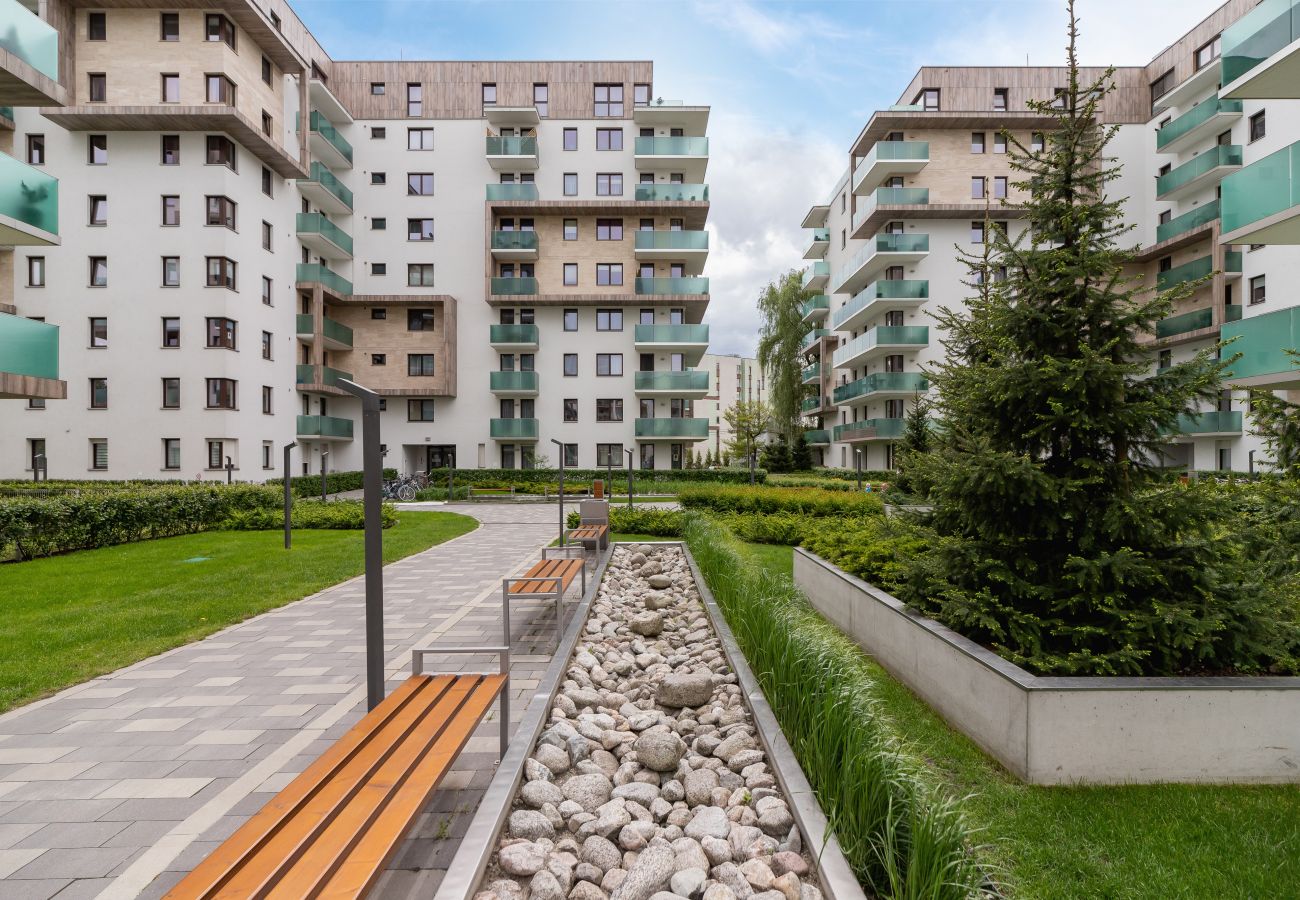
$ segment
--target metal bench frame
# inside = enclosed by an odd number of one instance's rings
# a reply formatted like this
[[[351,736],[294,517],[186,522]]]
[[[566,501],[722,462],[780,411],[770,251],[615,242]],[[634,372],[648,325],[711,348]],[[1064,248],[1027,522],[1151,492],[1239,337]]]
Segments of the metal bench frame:
[[[446,674],[461,675],[476,674],[485,675],[498,673],[470,671],[448,672],[426,671],[423,658],[427,655],[452,654],[473,655],[496,655],[499,660],[499,674],[505,675],[505,683],[498,697],[500,721],[500,758],[504,759],[509,744],[510,680],[510,668],[509,625],[507,619],[504,629],[506,639],[504,645],[498,646],[494,645],[471,647],[427,647],[413,648],[411,672],[413,676],[425,674]]]
[[[561,627],[563,602],[567,589],[562,576],[509,576],[502,579],[502,592],[504,635],[506,644],[510,644],[511,600],[534,600],[551,601],[555,607],[557,643]],[[586,551],[580,546],[569,545],[561,547],[544,547],[542,554],[543,561],[549,559],[547,552],[551,551],[563,557],[572,558],[574,549],[582,555],[583,564],[580,568],[581,588],[581,596],[586,594]],[[554,583],[554,589],[528,592],[511,591],[512,584],[530,582]]]

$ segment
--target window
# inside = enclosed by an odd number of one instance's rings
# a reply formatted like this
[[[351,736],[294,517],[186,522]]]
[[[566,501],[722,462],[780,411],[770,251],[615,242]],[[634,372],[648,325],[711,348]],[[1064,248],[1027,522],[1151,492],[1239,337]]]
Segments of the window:
[[[408,241],[430,241],[434,240],[434,220],[431,218],[412,218],[408,220]]]
[[[177,226],[180,224],[179,201],[179,196],[175,195],[163,195],[161,198],[161,222],[162,226]]]
[[[621,196],[623,192],[623,175],[620,173],[598,173],[596,177],[597,181],[597,187],[596,192],[598,196]]]
[[[418,117],[422,115],[422,86],[417,83],[408,83],[406,88],[407,102],[407,117]]]
[[[268,137],[272,135],[274,128],[273,118],[266,110],[262,110],[261,114],[262,132]]]
[[[408,196],[432,196],[434,192],[434,175],[431,173],[408,173]]]
[[[578,193],[578,177],[576,173],[565,173],[563,176],[563,196],[576,196]]]
[[[372,230],[386,230],[386,217],[374,217],[371,221],[371,226]]]
[[[102,12],[89,12],[87,18],[87,39],[91,41],[102,41],[106,40],[106,13]]]
[[[431,399],[410,399],[407,406],[408,421],[419,422],[432,422],[435,418],[435,401]]]
[[[985,152],[985,132],[973,132],[971,136],[971,154],[981,154]]]
[[[563,309],[563,330],[567,332],[574,332],[578,331],[578,309]]]
[[[596,444],[596,463],[599,468],[617,467],[622,465],[624,453],[622,443],[616,444]]]
[[[210,226],[223,226],[233,231],[236,227],[236,203],[227,197],[210,195],[206,197],[206,224]]]
[[[176,73],[165,73],[160,76],[161,80],[161,101],[164,103],[180,103],[180,76]]]
[[[971,177],[971,193],[970,195],[972,199],[984,199],[986,195],[986,178],[982,176]]]
[[[610,399],[596,399],[596,422],[623,422],[623,401],[620,397]]]
[[[263,469],[269,470],[274,468],[273,461],[273,443],[265,440],[262,444],[262,465]]]
[[[237,349],[236,335],[237,323],[232,319],[221,317],[211,317],[206,319],[207,327],[207,347],[233,350]]]
[[[161,159],[160,161],[162,165],[179,165],[180,161],[180,135],[161,135]]]
[[[1251,278],[1249,284],[1249,303],[1252,305],[1263,303],[1266,299],[1266,284],[1264,275],[1260,275]]]
[[[106,317],[91,317],[89,320],[89,348],[107,348],[108,344],[108,325]]]
[[[1159,351],[1158,358],[1158,369],[1164,369],[1172,366],[1172,350],[1168,349],[1163,349]]]
[[[106,73],[88,73],[88,98],[90,102],[106,102]]]
[[[579,421],[579,401],[575,398],[567,398],[563,400],[563,422],[575,423]]]
[[[262,358],[268,360],[273,360],[273,336],[271,332],[263,331],[261,337]]]
[[[577,219],[563,219],[563,239],[566,241],[573,241],[578,239],[578,228]]]
[[[108,444],[106,440],[96,439],[90,441],[91,467],[94,470],[108,470]]]
[[[918,95],[916,99],[916,103],[921,106],[924,111],[936,111],[940,110],[940,89],[924,88]]]
[[[599,376],[621,376],[623,373],[623,357],[621,353],[618,354],[597,354],[596,359],[596,374]]]
[[[1252,142],[1264,138],[1266,133],[1266,113],[1264,109],[1250,116],[1249,123],[1249,141]]]
[[[273,415],[273,387],[264,385],[261,390],[262,408],[262,413],[266,415]]]
[[[236,409],[236,387],[237,383],[234,379],[222,378],[207,378],[206,382],[207,392],[207,408],[213,408]]]
[[[237,290],[236,275],[236,262],[226,257],[206,257],[207,275],[206,284],[210,287],[223,287],[233,291]]]
[[[995,88],[993,94],[993,110],[998,111],[1006,111],[1008,108],[1008,88]]]
[[[385,94],[385,84],[382,82],[372,82],[370,85],[370,95],[375,96],[381,96]]]
[[[27,287],[41,287],[45,286],[45,258],[42,256],[32,256],[27,258]]]
[[[213,42],[224,42],[234,50],[236,46],[236,34],[235,27],[224,15],[216,14],[208,14],[205,18],[206,29],[205,36],[206,41]]]
[[[45,161],[45,140],[44,135],[38,134],[28,134],[26,141],[27,150],[26,159],[30,165],[44,165]]]
[[[1050,106],[1055,109],[1065,109],[1069,98],[1069,92],[1067,88],[1059,87],[1053,89],[1053,97]]]
[[[483,83],[481,87],[481,98],[483,107],[495,106],[497,102],[497,87],[495,83]]]
[[[1194,70],[1199,71],[1219,58],[1221,51],[1221,35],[1216,35],[1213,39],[1196,50],[1194,54]]]
[[[993,138],[993,153],[998,154],[1005,154],[1007,151],[1007,139],[1005,134],[1001,133],[996,133]]]
[[[375,126],[371,128],[370,134],[371,140],[381,140],[386,139],[386,127]]]
[[[623,130],[620,128],[596,128],[596,149],[600,151],[623,150]]]
[[[436,374],[434,370],[435,366],[433,354],[408,354],[408,376],[430,377]]]
[[[578,375],[578,355],[573,353],[567,353],[563,355],[563,374],[567,377],[574,377]]]
[[[88,224],[92,226],[103,226],[107,224],[108,206],[107,197],[103,195],[91,195],[88,197],[89,205],[89,211]]]
[[[622,84],[595,84],[594,89],[594,117],[620,117],[624,115],[623,99],[624,89]]]
[[[574,286],[578,284],[578,263],[563,263],[563,284],[567,286]]]
[[[179,41],[180,37],[179,18],[179,13],[171,12],[172,13],[164,12],[160,14],[160,40],[170,42]]]
[[[435,327],[435,313],[433,309],[414,308],[407,311],[407,331],[433,331]]]
[[[107,135],[88,135],[88,164],[93,165],[106,165],[108,162],[108,142]]]
[[[577,443],[566,443],[562,445],[563,455],[563,465],[567,467],[577,467],[579,458]]]
[[[261,299],[263,304],[269,306],[273,306],[273,298],[272,294],[273,286],[272,278],[265,276],[261,276]]]
[[[273,85],[273,67],[271,61],[264,56],[261,59],[261,77],[264,83],[268,85]]]
[[[265,250],[272,251],[273,231],[271,224],[263,220],[262,225],[262,245]]]
[[[623,311],[620,309],[598,309],[596,313],[596,331],[623,331]]]
[[[985,228],[983,222],[971,222],[970,227],[970,241],[973,243],[984,243],[985,239]]]
[[[207,135],[206,140],[206,165],[223,165],[236,171],[236,163],[235,146],[231,140],[221,135]]]
[[[180,319],[175,317],[164,317],[162,320],[162,348],[178,348],[180,345]]]
[[[106,409],[108,406],[108,392],[107,379],[102,377],[89,378],[89,407],[92,409]]]
[[[634,105],[638,107],[648,106],[650,103],[650,96],[651,86],[648,84],[641,83],[639,84],[634,84]]]
[[[180,406],[180,379],[176,377],[165,377],[161,379],[162,387],[162,409],[178,409]]]
[[[211,440],[207,442],[208,456],[208,462],[207,467],[210,469],[219,469],[223,468],[223,460],[225,459],[224,448],[224,442],[217,440]]]
[[[162,258],[162,286],[167,287],[179,287],[180,283],[179,266],[179,257],[171,256]]]
[[[207,103],[234,105],[235,99],[235,84],[222,74],[207,74],[205,78],[205,99]]]
[[[596,266],[597,272],[597,285],[623,285],[623,268],[621,263],[601,263]]]
[[[90,282],[90,286],[97,287],[103,287],[107,286],[107,257],[101,256],[93,256],[89,258]]]
[[[576,151],[578,148],[578,128],[566,127],[563,130],[563,141],[562,146],[564,151]]]
[[[1151,97],[1153,102],[1170,91],[1176,84],[1174,69],[1170,69],[1150,84]]]
[[[623,219],[597,219],[597,241],[621,241],[623,238]]]
[[[995,176],[993,179],[993,197],[996,199],[1004,199],[1007,197],[1008,185],[1008,176]]]
[[[419,286],[432,287],[434,284],[434,264],[430,263],[422,264],[408,264],[407,268],[408,272],[408,286]]]
[[[408,150],[418,151],[434,150],[434,129],[430,128],[408,128]]]

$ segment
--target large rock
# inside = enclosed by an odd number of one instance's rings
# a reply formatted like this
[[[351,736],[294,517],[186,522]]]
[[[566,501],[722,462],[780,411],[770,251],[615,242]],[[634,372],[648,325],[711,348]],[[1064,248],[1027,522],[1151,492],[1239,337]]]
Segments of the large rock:
[[[673,674],[663,678],[658,687],[656,697],[657,702],[666,707],[677,708],[702,706],[709,701],[713,693],[712,677],[707,674]]]
[[[563,802],[564,797],[561,789],[550,781],[527,781],[520,790],[520,799],[527,805],[538,810],[548,803],[557,806]]]
[[[579,881],[568,894],[569,900],[608,900],[608,895],[595,884],[588,881]]]
[[[616,799],[620,798],[634,801],[644,807],[649,807],[654,801],[660,797],[660,790],[653,785],[641,782],[632,782],[613,788],[612,797]],[[639,739],[636,748],[640,759]]]
[[[556,876],[549,871],[543,870],[535,874],[530,883],[530,900],[564,900],[565,894]]]
[[[637,755],[637,760],[645,767],[658,772],[673,772],[687,749],[683,741],[673,732],[647,732],[640,735],[632,746]]]
[[[643,604],[646,609],[650,611],[656,611],[664,609],[671,605],[673,600],[670,594],[662,591],[656,591],[646,595],[643,600]]]
[[[731,830],[731,824],[724,809],[716,806],[704,806],[697,809],[691,820],[685,827],[684,831],[685,835],[698,841],[706,837],[726,838]]]
[[[647,847],[638,855],[636,860],[629,869],[626,877],[611,896],[611,900],[648,900],[653,895],[666,887],[674,871],[675,854],[669,846],[659,843]]]
[[[521,842],[508,845],[499,851],[498,860],[502,870],[511,875],[522,877],[531,876],[542,870],[545,863],[545,853],[541,847],[531,842]]]
[[[647,637],[658,636],[663,630],[664,625],[662,614],[655,612],[646,612],[633,617],[629,623],[629,629],[636,634]]]
[[[568,771],[570,764],[568,753],[564,750],[551,744],[540,744],[534,753],[534,758],[556,775],[562,774]]]
[[[603,774],[574,775],[560,786],[565,798],[577,803],[587,812],[593,812],[609,800],[613,787],[611,780]]]
[[[707,877],[707,873],[703,868],[690,867],[676,872],[670,879],[670,888],[673,893],[683,897],[693,898],[702,893]]]
[[[662,574],[653,574],[647,580],[649,585],[652,589],[659,590],[667,589],[672,586],[672,580],[669,576]]]
[[[716,772],[710,769],[698,769],[688,772],[685,778],[684,788],[685,800],[690,807],[709,804],[713,790],[719,786],[719,780]]]
[[[808,865],[800,854],[786,849],[773,855],[771,862],[772,870],[778,875],[783,875],[787,873],[791,873],[797,876],[802,876],[808,872]]]
[[[606,838],[598,835],[592,835],[583,842],[579,857],[581,861],[593,865],[605,873],[620,866],[622,859],[622,853],[614,843]]]
[[[509,815],[508,828],[511,837],[532,841],[542,838],[553,838],[555,833],[553,825],[542,813],[532,810],[516,810]]]

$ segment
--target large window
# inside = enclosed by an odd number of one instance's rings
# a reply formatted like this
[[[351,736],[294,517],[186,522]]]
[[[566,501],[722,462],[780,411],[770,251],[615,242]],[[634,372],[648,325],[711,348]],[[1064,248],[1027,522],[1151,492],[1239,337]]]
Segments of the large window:
[[[406,88],[407,94],[407,117],[417,117],[421,116],[423,111],[422,104],[422,86],[417,83],[408,83]]]
[[[408,376],[427,377],[435,376],[435,365],[434,354],[408,354]]]
[[[623,284],[623,267],[621,263],[599,263],[596,268],[597,270],[597,285],[610,285],[615,286]]]
[[[207,392],[207,408],[236,409],[236,397],[237,383],[234,379],[222,378],[207,378],[206,382]]]
[[[434,238],[434,220],[431,218],[412,218],[408,220],[408,240],[413,241],[432,241]]]
[[[206,30],[205,39],[211,42],[224,42],[234,50],[236,47],[236,28],[224,15],[216,14],[208,14],[205,19]]]
[[[434,149],[434,128],[408,128],[408,150],[412,150],[421,151]]]
[[[622,117],[624,113],[624,88],[622,84],[595,84],[594,89],[594,105],[593,114],[597,117]]]
[[[232,350],[237,350],[237,323],[232,319],[221,317],[208,317],[207,321],[207,347],[212,348],[222,348]]]
[[[597,309],[596,314],[596,331],[623,331],[623,310],[619,309]]]
[[[615,151],[623,149],[623,130],[620,128],[598,128],[596,131],[596,149],[599,151]]]
[[[597,444],[596,451],[596,464],[598,468],[619,467],[624,463],[624,451],[622,443],[604,444]]]
[[[434,309],[416,308],[408,309],[407,325],[408,331],[433,331],[435,327],[435,313]]]
[[[623,177],[622,173],[598,173],[596,177],[597,185],[596,190],[597,196],[621,196],[623,193]]]
[[[623,238],[623,219],[599,218],[596,223],[596,236],[598,241],[621,241]]]
[[[597,354],[596,358],[597,376],[621,376],[623,373],[623,357],[621,353],[619,354]]]
[[[620,398],[596,399],[596,422],[623,422],[623,400]]]
[[[434,193],[434,175],[431,173],[408,173],[408,196],[432,196]]]
[[[431,422],[435,420],[435,401],[432,399],[410,399],[408,402],[408,421]]]
[[[206,257],[207,273],[206,285],[212,287],[223,287],[233,291],[237,290],[236,271],[236,262],[226,257]]]
[[[417,286],[430,287],[434,286],[434,264],[430,263],[424,263],[420,264],[408,264],[408,286]]]
[[[236,214],[237,206],[235,202],[227,197],[210,195],[206,197],[206,224],[212,226],[223,226],[233,231],[236,227]]]

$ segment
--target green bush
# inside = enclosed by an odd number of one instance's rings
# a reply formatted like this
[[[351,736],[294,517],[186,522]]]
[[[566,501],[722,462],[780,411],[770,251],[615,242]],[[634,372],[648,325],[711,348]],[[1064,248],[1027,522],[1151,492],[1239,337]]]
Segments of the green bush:
[[[678,510],[668,510],[655,508],[635,507],[630,510],[624,507],[610,506],[610,532],[629,534],[643,534],[662,537],[681,537],[684,514]],[[566,519],[567,528],[577,528],[580,523],[579,511],[570,511]]]
[[[418,491],[416,495],[416,501],[446,501],[448,497],[448,490],[445,483],[440,486],[432,486]],[[470,487],[456,484],[453,489],[452,500],[463,500],[467,499]]]
[[[514,485],[521,488],[532,485],[558,485],[559,469],[456,469],[454,473],[455,483],[479,487]],[[747,484],[749,479],[748,470],[734,469],[711,470],[703,469],[637,470],[633,471],[636,485],[650,485],[670,483]],[[588,485],[596,479],[611,481],[611,486],[626,487],[627,468],[613,467],[612,472],[604,469],[565,469],[566,486],[569,481]],[[448,469],[432,469],[428,474],[431,484],[447,484]],[[756,482],[763,483],[768,474],[762,469],[756,471]]]
[[[803,547],[849,573],[890,592],[896,592],[902,587],[908,569],[915,557],[933,543],[935,536],[922,526],[897,517],[862,519],[850,522],[828,521],[822,527],[811,532],[803,542]]]
[[[364,528],[364,504],[360,501],[335,501],[324,503],[318,501],[302,500],[294,503],[291,514],[291,527],[295,529],[313,529],[356,530]],[[235,511],[221,524],[220,528],[232,530],[272,530],[283,527],[283,506],[277,506]],[[392,527],[397,521],[396,512],[390,504],[382,504],[381,509],[382,528]]]
[[[364,473],[360,471],[329,472],[326,477],[327,493],[337,493],[345,491],[358,490],[363,488]],[[291,488],[295,496],[309,497],[321,495],[321,480],[319,474],[314,475],[298,476],[290,479]],[[383,472],[383,479],[388,480],[397,478],[397,469],[385,468]],[[266,484],[279,486],[283,485],[283,479],[267,480]]]
[[[824,490],[817,488],[798,488],[734,486],[701,486],[682,489],[678,494],[678,501],[683,507],[723,513],[769,513],[784,512],[815,516],[852,516],[879,515],[883,513],[883,503],[878,495]]]

